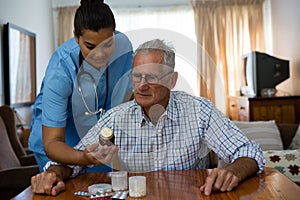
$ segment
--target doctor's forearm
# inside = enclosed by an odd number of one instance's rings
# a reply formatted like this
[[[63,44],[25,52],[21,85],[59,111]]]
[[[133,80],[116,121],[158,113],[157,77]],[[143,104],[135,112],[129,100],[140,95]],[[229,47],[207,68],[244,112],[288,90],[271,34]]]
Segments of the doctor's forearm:
[[[43,139],[44,149],[48,157],[53,161],[58,162],[63,164],[76,165],[82,165],[86,164],[83,159],[84,158],[83,153],[74,149],[72,148],[74,147],[68,146],[65,142],[65,128],[56,128],[45,126],[43,126]]]
[[[76,150],[69,146],[63,142],[56,141],[46,145],[44,148],[47,155],[52,161],[58,162],[63,164],[74,165],[86,165],[88,164],[84,161],[84,157],[83,152]]]

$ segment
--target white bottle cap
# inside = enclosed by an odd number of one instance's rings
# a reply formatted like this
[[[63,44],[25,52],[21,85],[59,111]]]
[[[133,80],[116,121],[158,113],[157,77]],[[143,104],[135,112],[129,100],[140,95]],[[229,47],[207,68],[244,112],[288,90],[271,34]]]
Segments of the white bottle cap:
[[[112,129],[108,128],[109,127],[104,127],[100,132],[101,137],[108,139],[111,139],[113,137],[113,133]]]

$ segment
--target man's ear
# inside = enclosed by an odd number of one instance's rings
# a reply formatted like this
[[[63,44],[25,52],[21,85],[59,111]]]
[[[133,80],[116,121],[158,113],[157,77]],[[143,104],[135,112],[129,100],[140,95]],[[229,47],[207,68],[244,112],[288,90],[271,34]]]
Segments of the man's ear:
[[[169,88],[170,90],[174,88],[176,84],[178,77],[178,72],[173,72],[170,79],[170,84]]]
[[[74,29],[73,31],[73,35],[77,43],[79,44],[79,36],[77,35],[76,34]]]

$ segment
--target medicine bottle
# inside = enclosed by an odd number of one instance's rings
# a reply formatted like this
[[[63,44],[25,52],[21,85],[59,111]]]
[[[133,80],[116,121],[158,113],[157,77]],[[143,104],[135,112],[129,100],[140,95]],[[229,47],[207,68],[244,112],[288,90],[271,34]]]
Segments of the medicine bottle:
[[[100,132],[99,138],[99,142],[101,146],[108,145],[106,146],[110,146],[114,144],[114,136],[113,132],[110,128],[106,127],[104,127]]]

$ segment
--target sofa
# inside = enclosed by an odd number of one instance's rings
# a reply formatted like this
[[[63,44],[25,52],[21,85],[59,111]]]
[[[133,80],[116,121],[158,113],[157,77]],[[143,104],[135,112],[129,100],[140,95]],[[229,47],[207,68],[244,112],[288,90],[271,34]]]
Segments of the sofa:
[[[240,130],[245,133],[247,137],[255,141],[261,145],[266,162],[265,166],[275,168],[288,177],[297,184],[300,185],[300,131],[299,124],[276,123],[273,119],[269,121],[255,121],[247,122],[237,121],[233,121]],[[213,158],[212,162],[219,161],[218,158]],[[211,154],[209,158],[212,158]]]
[[[278,170],[300,186],[300,129],[298,124],[276,124],[280,132],[280,136],[283,146],[283,150],[265,150],[263,151],[266,162],[265,167],[272,167]]]

